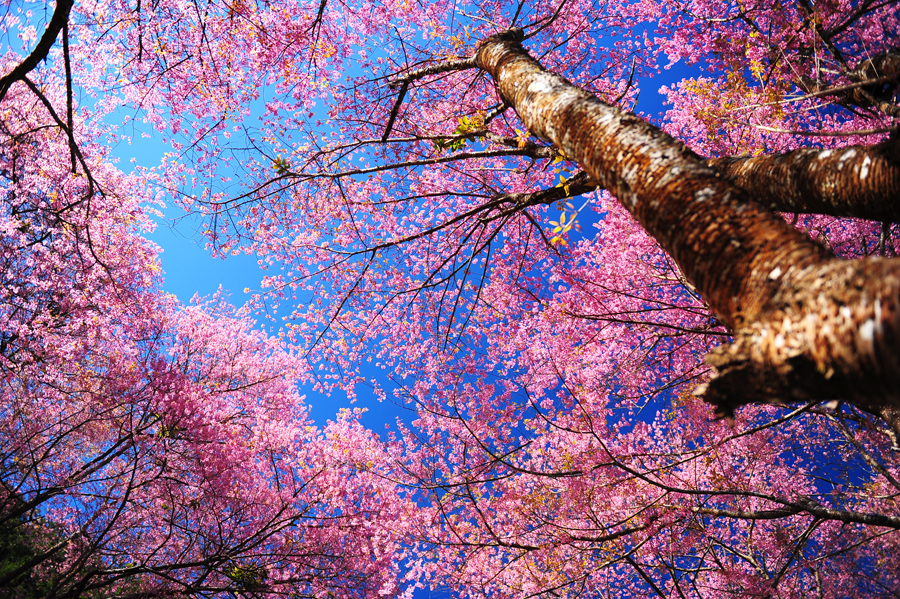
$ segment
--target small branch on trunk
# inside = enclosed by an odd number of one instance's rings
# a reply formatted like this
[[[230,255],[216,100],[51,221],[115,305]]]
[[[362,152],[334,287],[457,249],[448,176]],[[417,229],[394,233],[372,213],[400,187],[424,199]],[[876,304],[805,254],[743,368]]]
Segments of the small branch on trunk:
[[[388,118],[382,138],[382,142],[386,141],[389,137],[407,91],[410,83],[432,75],[452,72],[469,69],[475,67],[473,59],[460,59],[462,60],[448,61],[439,63],[420,68],[409,73],[402,77],[393,80],[388,83],[389,88],[399,90],[397,98]]]
[[[471,58],[443,62],[434,64],[414,70],[401,77],[396,78],[388,83],[388,87],[392,89],[399,89],[404,85],[424,78],[433,75],[446,73],[475,68],[475,61]]]

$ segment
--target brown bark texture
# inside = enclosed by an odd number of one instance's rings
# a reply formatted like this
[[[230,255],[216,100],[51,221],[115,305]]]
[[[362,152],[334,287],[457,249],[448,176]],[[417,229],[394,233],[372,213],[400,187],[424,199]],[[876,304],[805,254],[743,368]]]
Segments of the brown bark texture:
[[[745,191],[754,200],[770,210],[782,212],[823,214],[840,217],[853,217],[888,222],[900,222],[900,136],[895,136],[881,144],[870,146],[853,146],[837,150],[799,149],[785,154],[735,158],[712,158],[706,163],[721,173],[730,181]]]
[[[746,403],[824,400],[843,400],[884,417],[896,430],[900,428],[900,259],[871,258],[849,261],[833,257],[828,250],[794,229],[716,171],[677,140],[634,115],[607,104],[544,68],[524,50],[522,30],[511,30],[485,39],[475,54],[476,65],[491,75],[503,99],[515,109],[528,129],[569,155],[602,187],[610,190],[672,257],[701,294],[714,314],[733,331],[734,342],[720,347],[706,358],[713,369],[712,379],[699,392],[725,417]]]

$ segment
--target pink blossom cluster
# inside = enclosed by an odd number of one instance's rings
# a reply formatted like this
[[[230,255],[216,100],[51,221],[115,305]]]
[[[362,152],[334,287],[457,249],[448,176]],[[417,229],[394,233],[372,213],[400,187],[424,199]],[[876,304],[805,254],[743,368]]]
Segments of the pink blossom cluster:
[[[532,56],[604,100],[631,109],[649,80],[667,66],[687,63],[701,72],[663,89],[671,106],[659,125],[707,157],[774,154],[800,147],[834,147],[882,140],[897,117],[818,92],[849,84],[859,63],[893,49],[900,33],[898,4],[844,0],[729,2],[682,0],[527,2],[302,2],[101,0],[73,6],[65,50],[57,43],[41,69],[12,84],[0,105],[0,257],[6,279],[0,293],[0,483],[0,518],[26,520],[43,555],[33,574],[60,589],[84,586],[112,595],[366,597],[408,595],[420,588],[448,589],[456,596],[874,597],[897,594],[899,464],[890,431],[876,416],[838,404],[744,408],[733,423],[718,420],[692,393],[710,374],[702,356],[729,336],[671,260],[606,191],[567,197],[584,179],[573,161],[531,134],[469,58],[482,38],[510,27],[523,27]],[[230,308],[221,296],[184,306],[162,291],[158,249],[142,237],[162,200],[202,215],[214,254],[253,253],[270,272],[245,309]],[[364,428],[349,408],[321,427],[310,423],[298,385],[353,398],[363,383],[416,413],[384,438]],[[891,224],[784,215],[842,255],[896,253],[897,235]],[[135,119],[152,126],[171,148],[157,167],[124,175],[109,156],[109,145],[122,139]],[[276,309],[288,315],[277,336],[264,335],[249,317]],[[4,55],[2,73],[21,63],[34,36],[22,33],[26,49]],[[6,16],[4,32],[28,30],[22,17]]]

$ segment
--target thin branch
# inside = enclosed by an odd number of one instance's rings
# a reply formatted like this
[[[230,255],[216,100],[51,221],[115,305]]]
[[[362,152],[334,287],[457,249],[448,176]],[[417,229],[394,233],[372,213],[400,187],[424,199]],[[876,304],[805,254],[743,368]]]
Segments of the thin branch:
[[[735,109],[735,111],[742,111],[760,107],[780,105],[797,102],[809,99],[832,96],[838,96],[844,93],[863,87],[888,83],[896,81],[897,75],[890,75],[840,86],[832,87],[822,90],[808,93],[801,96],[785,99],[773,102],[760,103],[741,106]]]
[[[404,81],[400,86],[397,98],[391,111],[383,134],[381,140],[382,143],[386,142],[390,134],[396,118],[406,94],[409,85],[409,81]]]
[[[631,71],[627,82],[623,90],[615,99],[611,104],[617,105],[625,96],[633,85],[633,80],[635,72],[637,56],[635,55],[632,59]]]
[[[73,100],[73,88],[69,45],[68,24],[66,20],[63,24],[63,50],[66,80],[66,86],[67,116],[68,128],[67,133],[69,141],[70,149],[76,147],[74,135]],[[77,172],[77,158],[74,151],[70,151],[70,155],[73,174]]]
[[[742,125],[751,127],[759,130],[776,133],[814,137],[836,137],[859,136],[873,135],[900,131],[900,127],[896,125],[871,129],[846,131],[824,131],[792,130],[784,129],[755,124],[750,122],[727,118],[723,118],[725,120]]]

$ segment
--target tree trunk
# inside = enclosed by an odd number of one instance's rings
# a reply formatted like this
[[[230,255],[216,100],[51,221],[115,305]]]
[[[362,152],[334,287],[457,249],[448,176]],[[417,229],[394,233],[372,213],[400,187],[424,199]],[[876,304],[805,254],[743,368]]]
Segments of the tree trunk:
[[[531,132],[549,141],[579,164],[601,187],[608,188],[662,246],[701,293],[714,314],[733,331],[734,342],[720,347],[706,358],[714,368],[713,377],[699,392],[725,417],[746,403],[842,399],[886,418],[896,431],[900,429],[900,259],[875,258],[850,261],[839,259],[757,203],[745,191],[725,179],[681,143],[632,114],[616,109],[541,67],[524,49],[522,30],[512,30],[486,39],[475,53],[476,64],[492,76],[503,99],[513,107]]]

